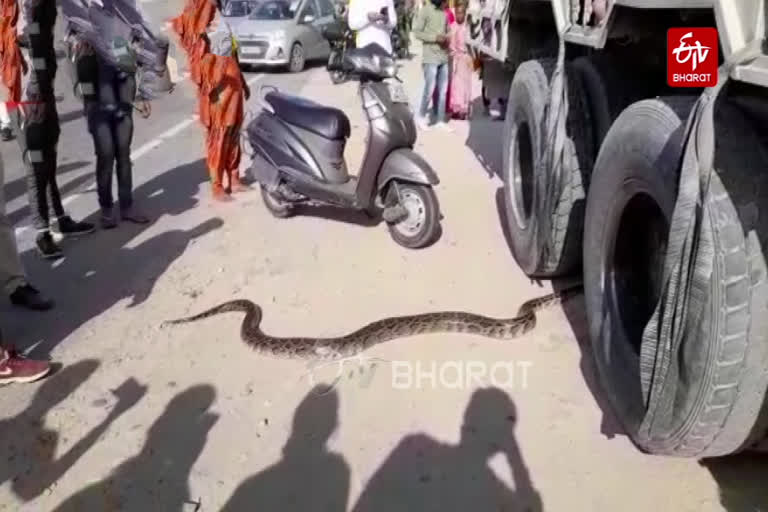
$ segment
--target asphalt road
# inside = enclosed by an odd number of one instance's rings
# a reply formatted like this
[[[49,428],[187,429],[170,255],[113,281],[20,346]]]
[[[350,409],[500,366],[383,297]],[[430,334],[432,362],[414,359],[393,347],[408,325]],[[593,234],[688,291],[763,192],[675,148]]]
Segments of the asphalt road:
[[[135,129],[132,150],[132,159],[134,163],[134,182],[141,183],[172,168],[179,154],[174,151],[179,138],[199,137],[203,130],[195,117],[197,113],[196,93],[191,83],[184,78],[188,74],[183,52],[172,44],[170,56],[178,61],[178,82],[174,91],[152,102],[152,116],[146,120],[134,115]],[[88,215],[97,207],[93,186],[95,158],[92,141],[87,129],[81,102],[72,94],[72,83],[64,68],[64,62],[60,59],[56,82],[57,105],[62,131],[58,147],[58,182],[67,209],[81,217]],[[0,150],[5,166],[5,192],[8,215],[17,228],[17,234],[22,252],[28,250],[33,246],[33,234],[29,228],[29,211],[25,173],[17,140],[0,143]],[[308,71],[294,75],[276,71],[247,68],[244,73],[255,97],[260,84],[272,84],[287,92],[298,92],[306,81]],[[181,10],[182,1],[142,0],[142,7],[157,30],[167,34],[167,21]],[[58,17],[56,34],[62,36],[62,18]],[[257,111],[256,102],[252,99],[247,110]]]

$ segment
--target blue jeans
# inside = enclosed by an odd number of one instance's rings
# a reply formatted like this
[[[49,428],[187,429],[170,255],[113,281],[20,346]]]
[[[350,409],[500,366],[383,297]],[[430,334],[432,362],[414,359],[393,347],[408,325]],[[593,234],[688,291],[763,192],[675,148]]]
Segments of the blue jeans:
[[[448,63],[438,64],[426,63],[422,64],[424,76],[424,86],[419,113],[420,117],[427,117],[430,103],[433,99],[435,88],[438,90],[437,122],[442,122],[446,121],[446,99],[449,76],[449,68]]]

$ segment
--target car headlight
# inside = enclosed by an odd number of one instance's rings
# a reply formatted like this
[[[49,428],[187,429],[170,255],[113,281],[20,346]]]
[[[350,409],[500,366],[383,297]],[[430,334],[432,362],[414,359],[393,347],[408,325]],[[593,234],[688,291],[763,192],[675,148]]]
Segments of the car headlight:
[[[275,42],[279,42],[285,40],[286,36],[286,32],[283,30],[278,30],[271,33],[270,33],[269,37],[270,41]]]

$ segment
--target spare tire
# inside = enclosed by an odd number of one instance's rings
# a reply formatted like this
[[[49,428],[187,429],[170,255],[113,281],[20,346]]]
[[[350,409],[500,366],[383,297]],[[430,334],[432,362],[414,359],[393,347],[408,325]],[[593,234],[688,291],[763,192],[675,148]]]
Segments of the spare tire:
[[[707,301],[700,319],[682,325],[687,329],[697,329],[683,338],[688,341],[671,357],[681,369],[662,415],[657,409],[650,435],[639,431],[647,411],[641,374],[661,372],[660,363],[652,368],[640,368],[640,350],[643,332],[662,294],[662,275],[670,222],[676,199],[686,119],[696,98],[680,97],[640,101],[623,111],[608,132],[597,159],[587,205],[584,244],[584,281],[589,330],[599,376],[607,396],[627,433],[640,448],[650,453],[698,457],[724,455],[749,447],[762,436],[765,416],[761,411],[768,382],[768,327],[765,320],[768,303],[765,256],[758,244],[747,244],[737,206],[766,204],[765,198],[758,202],[759,189],[768,194],[767,174],[760,171],[768,162],[764,155],[755,154],[763,147],[745,117],[728,104],[720,105],[716,116],[717,144],[715,167],[703,207],[702,232],[708,231],[712,246],[700,249],[713,268],[707,290],[691,289]],[[744,151],[749,151],[752,164],[744,165]],[[763,187],[753,184],[762,174]]]
[[[545,203],[540,191],[548,190],[554,177],[550,170],[539,170],[538,160],[543,156],[547,139],[545,114],[550,96],[550,81],[556,65],[554,58],[525,61],[518,68],[511,85],[504,129],[502,176],[504,183],[504,211],[512,252],[521,269],[529,276],[543,278],[564,275],[577,270],[581,262],[581,247],[586,190],[594,159],[593,142],[589,114],[580,82],[567,64],[565,85],[568,92],[569,109],[567,118],[563,168],[559,187],[551,187],[556,197],[550,202],[554,211],[543,211]],[[545,217],[553,219],[547,233],[539,219]]]

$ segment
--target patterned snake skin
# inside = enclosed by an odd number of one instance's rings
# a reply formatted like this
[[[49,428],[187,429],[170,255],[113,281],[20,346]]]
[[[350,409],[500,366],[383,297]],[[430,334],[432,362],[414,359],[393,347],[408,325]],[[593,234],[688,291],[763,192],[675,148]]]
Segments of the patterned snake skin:
[[[511,339],[519,337],[533,329],[536,323],[536,312],[544,308],[561,303],[577,293],[580,286],[527,301],[520,308],[516,317],[504,319],[497,319],[466,312],[438,312],[387,318],[373,322],[347,335],[331,338],[289,337],[274,337],[261,332],[260,325],[262,317],[262,309],[250,300],[234,300],[223,303],[196,315],[164,322],[160,327],[197,321],[226,312],[242,312],[246,314],[241,326],[241,338],[248,346],[261,353],[281,358],[298,359],[332,360],[352,357],[378,344],[398,338],[421,334],[444,332],[468,333],[498,339]]]

